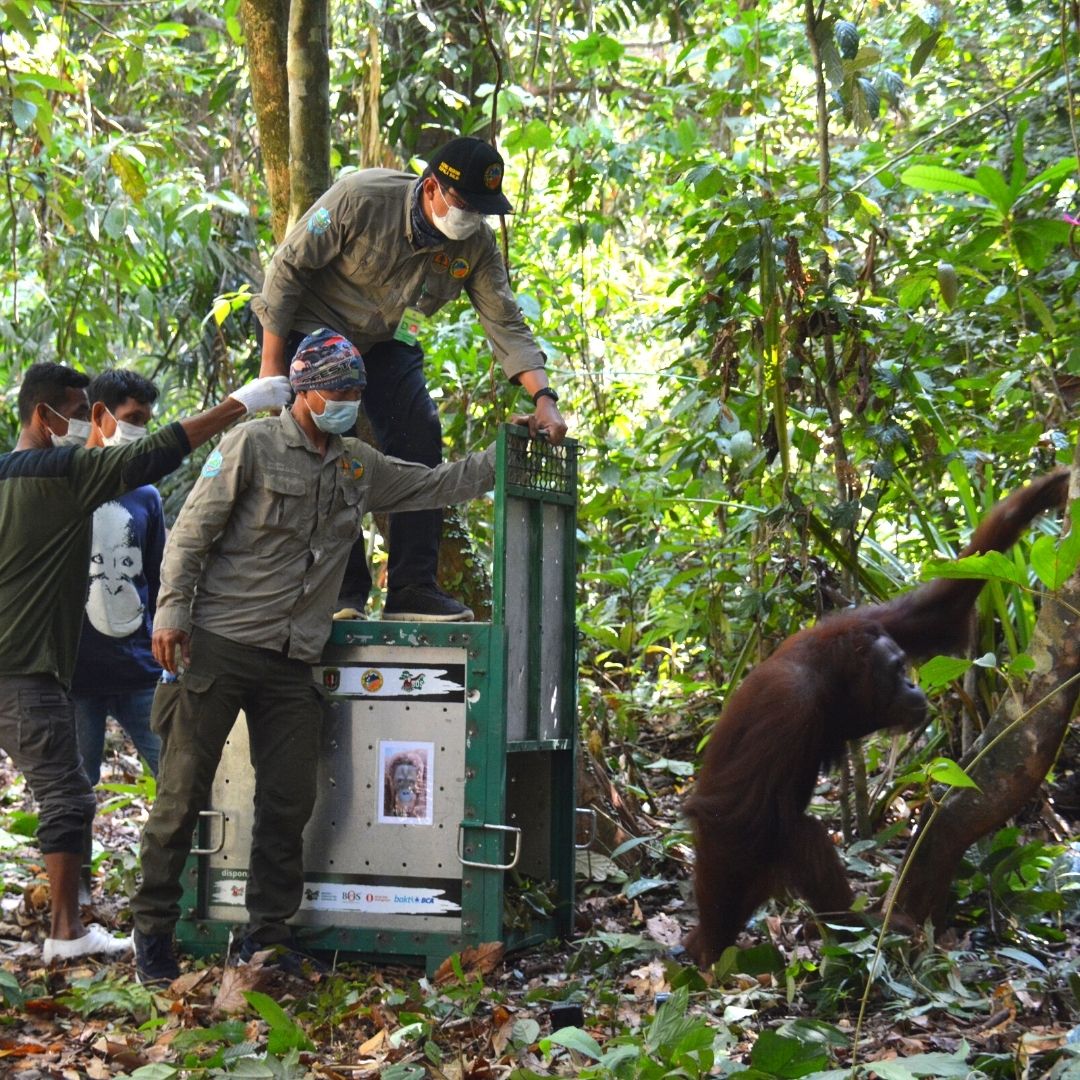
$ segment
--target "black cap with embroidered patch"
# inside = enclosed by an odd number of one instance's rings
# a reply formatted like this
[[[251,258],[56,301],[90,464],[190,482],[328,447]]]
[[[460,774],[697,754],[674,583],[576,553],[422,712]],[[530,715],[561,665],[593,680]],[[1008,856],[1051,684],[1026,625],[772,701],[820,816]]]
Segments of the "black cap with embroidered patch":
[[[449,141],[434,153],[428,164],[429,171],[442,185],[451,187],[467,202],[470,209],[483,214],[506,214],[514,212],[512,206],[502,192],[504,165],[503,158],[488,142],[472,137],[460,137]]]

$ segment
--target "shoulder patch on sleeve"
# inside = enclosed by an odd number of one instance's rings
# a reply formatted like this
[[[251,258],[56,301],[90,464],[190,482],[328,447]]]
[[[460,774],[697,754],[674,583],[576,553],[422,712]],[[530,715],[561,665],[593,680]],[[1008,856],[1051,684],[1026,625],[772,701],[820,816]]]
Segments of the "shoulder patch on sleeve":
[[[307,221],[307,230],[316,235],[322,235],[331,227],[331,216],[329,210],[325,207],[321,207],[314,212]]]
[[[223,456],[219,449],[214,449],[205,462],[200,474],[201,478],[212,478],[217,476],[220,472],[223,465]]]

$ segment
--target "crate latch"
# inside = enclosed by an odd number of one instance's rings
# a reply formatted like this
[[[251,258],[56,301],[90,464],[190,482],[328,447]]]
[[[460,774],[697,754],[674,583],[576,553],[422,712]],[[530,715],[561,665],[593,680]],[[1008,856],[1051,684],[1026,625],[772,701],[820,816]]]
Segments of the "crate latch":
[[[463,821],[459,823],[457,839],[457,856],[462,866],[493,870],[508,870],[513,868],[517,865],[520,856],[522,831],[520,827],[502,825],[473,821]],[[504,864],[474,861],[466,859],[463,852],[463,835],[465,829],[473,829],[504,833],[513,833],[515,844],[511,861]]]

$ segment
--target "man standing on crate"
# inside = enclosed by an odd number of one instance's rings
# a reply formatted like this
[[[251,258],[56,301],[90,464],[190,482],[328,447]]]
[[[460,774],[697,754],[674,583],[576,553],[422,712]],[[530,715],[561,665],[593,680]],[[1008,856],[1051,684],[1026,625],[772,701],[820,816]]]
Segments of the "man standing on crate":
[[[442,434],[438,411],[427,390],[423,351],[416,341],[430,317],[464,291],[472,303],[507,378],[530,394],[536,411],[527,419],[534,438],[541,429],[553,445],[562,441],[567,429],[544,371],[545,357],[527,327],[509,284],[506,266],[485,216],[509,214],[513,209],[502,191],[503,159],[491,145],[477,138],[455,138],[436,151],[421,177],[386,169],[360,169],[338,180],[306,213],[280,244],[268,267],[263,288],[252,304],[262,328],[262,375],[284,374],[301,336],[321,327],[333,327],[361,350],[367,373],[364,407],[383,452],[434,467],[442,460]],[[391,515],[388,542],[388,586],[383,619],[456,622],[473,619],[473,612],[435,585],[442,520],[441,509]],[[361,535],[346,570],[339,604],[363,611],[372,582]]]
[[[239,426],[210,455],[167,540],[153,636],[154,656],[176,680],[157,687],[152,722],[163,738],[157,794],[142,840],[142,883],[132,902],[137,974],[142,982],[167,982],[179,974],[171,936],[180,912],[181,878],[199,811],[206,807],[224,743],[241,708],[245,713],[256,781],[253,828],[246,896],[250,927],[238,950],[241,963],[270,948],[283,968],[302,969],[287,922],[300,906],[303,886],[302,833],[314,806],[322,708],[310,666],[320,661],[349,552],[365,513],[440,507],[478,496],[494,485],[495,448],[433,468],[386,457],[359,439],[340,437],[353,426],[366,379],[360,353],[340,335],[324,329],[303,339],[289,368],[296,401],[278,417]]]

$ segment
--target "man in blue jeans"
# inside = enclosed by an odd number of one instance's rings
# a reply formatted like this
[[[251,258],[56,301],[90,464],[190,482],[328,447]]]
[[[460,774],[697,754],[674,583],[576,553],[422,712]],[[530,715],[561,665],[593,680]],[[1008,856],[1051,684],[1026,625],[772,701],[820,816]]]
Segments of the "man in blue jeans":
[[[162,673],[151,651],[151,631],[166,531],[161,497],[154,485],[146,484],[101,505],[94,511],[88,592],[77,660],[71,688],[79,750],[91,786],[99,783],[108,716],[125,731],[156,777],[161,739],[150,729],[150,713],[156,684]],[[132,370],[112,369],[98,374],[86,388],[91,407],[91,434],[86,444],[88,448],[125,445],[145,437],[159,391],[152,382]],[[89,902],[93,830],[87,828],[79,900]]]

